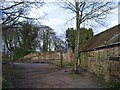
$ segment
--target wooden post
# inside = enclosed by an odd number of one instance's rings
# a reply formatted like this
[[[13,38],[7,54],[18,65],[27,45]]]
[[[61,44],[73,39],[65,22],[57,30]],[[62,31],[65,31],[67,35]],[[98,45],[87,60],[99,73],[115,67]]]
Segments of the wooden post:
[[[60,54],[61,62],[61,67],[63,67],[63,52],[61,50]]]

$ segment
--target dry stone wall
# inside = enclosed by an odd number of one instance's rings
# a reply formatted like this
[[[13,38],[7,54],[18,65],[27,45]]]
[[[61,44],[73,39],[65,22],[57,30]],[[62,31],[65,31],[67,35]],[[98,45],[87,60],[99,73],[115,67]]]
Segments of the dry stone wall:
[[[32,53],[25,56],[24,55],[24,59],[28,59],[34,61],[35,60],[40,61],[44,61],[48,60],[46,61],[53,60],[59,60],[60,58],[60,53],[58,52],[47,52],[45,53]]]
[[[91,72],[92,72],[98,75],[98,76],[102,76],[106,81],[108,81],[112,79],[117,80],[119,80],[120,83],[120,58],[119,59],[118,61],[114,60],[110,60],[110,57],[120,57],[120,53],[119,50],[120,50],[120,46],[115,46],[117,47],[112,47],[95,50],[82,52],[81,51],[80,57],[81,55],[80,59],[81,63],[80,66],[90,71]]]
[[[31,53],[23,57],[22,60],[18,60],[18,61],[31,62],[49,62],[55,60],[61,60],[61,54],[60,52],[47,52],[45,53],[42,52],[38,53]],[[63,60],[66,61],[66,60],[69,61],[73,60],[73,53],[69,51],[70,52],[64,53],[62,54],[63,56]]]
[[[70,51],[66,53],[63,53],[63,60],[66,61],[72,61],[73,59],[73,53],[74,52]]]

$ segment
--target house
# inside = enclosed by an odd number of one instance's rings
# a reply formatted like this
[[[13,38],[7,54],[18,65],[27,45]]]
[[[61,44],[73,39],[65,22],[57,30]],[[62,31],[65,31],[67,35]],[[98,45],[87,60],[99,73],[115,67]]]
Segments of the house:
[[[94,36],[94,37],[87,41],[88,42],[80,46],[80,66],[85,69],[103,78],[107,81],[111,80],[115,80],[120,82],[120,24],[118,25],[113,27],[98,34]]]

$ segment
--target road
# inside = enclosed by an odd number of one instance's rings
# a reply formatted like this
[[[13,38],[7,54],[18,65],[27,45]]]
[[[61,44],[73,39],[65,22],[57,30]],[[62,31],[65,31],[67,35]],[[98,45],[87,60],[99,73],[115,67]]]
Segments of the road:
[[[94,75],[88,72],[81,69],[81,70],[80,74],[73,77],[73,75],[72,77],[70,73],[72,70],[73,69],[69,67],[63,68],[59,68],[51,64],[39,63],[14,63],[14,70],[15,68],[18,72],[20,76],[20,78],[17,84],[16,83],[16,88],[100,88],[102,87],[99,82],[97,82]]]

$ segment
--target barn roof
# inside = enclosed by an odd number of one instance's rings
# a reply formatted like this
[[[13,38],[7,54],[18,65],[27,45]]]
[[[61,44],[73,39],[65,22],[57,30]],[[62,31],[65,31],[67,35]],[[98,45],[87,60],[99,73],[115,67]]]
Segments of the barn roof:
[[[109,45],[120,42],[120,24],[118,25],[117,25],[102,32],[96,35],[85,43],[86,44],[82,44],[80,47],[80,51],[84,51],[96,48],[101,47],[99,46]]]

